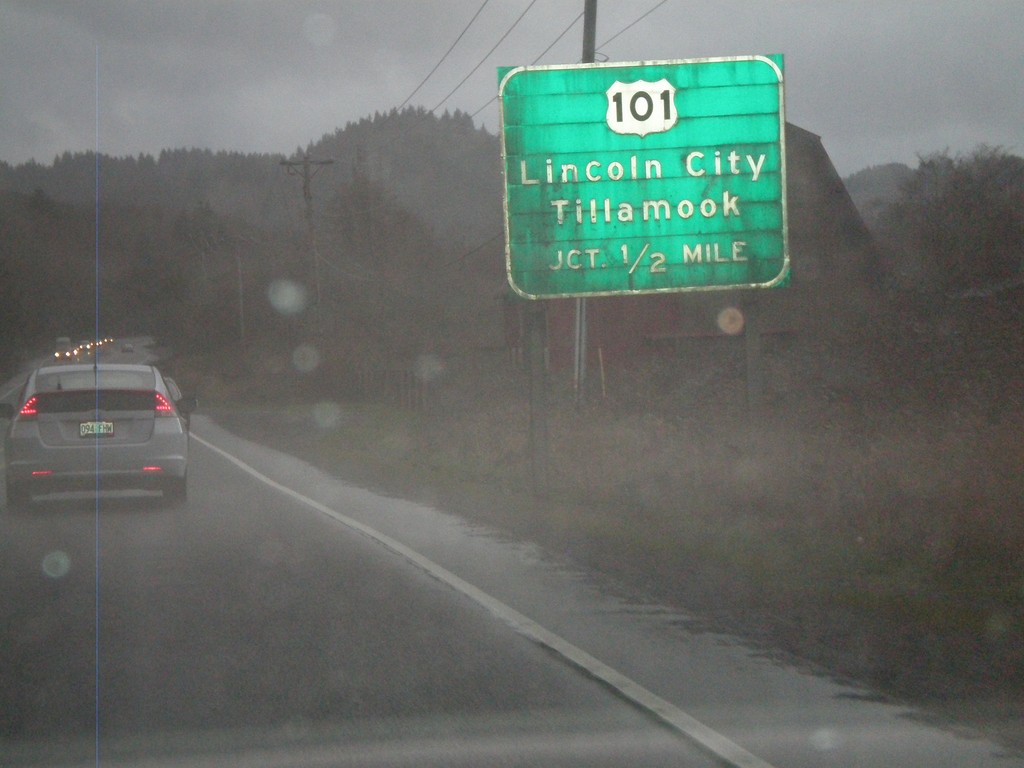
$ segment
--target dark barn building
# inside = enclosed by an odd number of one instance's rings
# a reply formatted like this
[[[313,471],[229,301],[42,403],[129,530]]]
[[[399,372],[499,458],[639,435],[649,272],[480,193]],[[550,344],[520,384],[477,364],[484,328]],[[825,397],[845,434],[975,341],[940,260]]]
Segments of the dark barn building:
[[[739,309],[744,321],[741,328],[725,326],[733,334],[746,336],[748,352],[756,353],[761,337],[780,334],[813,335],[815,340],[836,348],[850,327],[863,327],[871,307],[878,302],[877,258],[870,235],[818,136],[787,122],[786,129],[787,189],[791,270],[790,285],[776,289],[698,292],[616,297],[587,298],[587,369],[628,366],[651,356],[675,354],[680,344],[728,336],[718,319],[723,310]],[[573,370],[577,302],[572,299],[543,300],[547,320],[548,358],[553,371]],[[507,304],[506,328],[509,347],[522,350],[526,301],[512,297]]]

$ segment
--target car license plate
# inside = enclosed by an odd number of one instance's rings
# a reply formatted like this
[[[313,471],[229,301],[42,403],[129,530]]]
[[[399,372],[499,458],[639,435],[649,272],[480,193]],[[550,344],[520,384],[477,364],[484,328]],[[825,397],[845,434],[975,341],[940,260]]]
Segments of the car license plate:
[[[114,432],[114,426],[113,422],[103,421],[80,422],[80,437],[100,437],[113,436]]]

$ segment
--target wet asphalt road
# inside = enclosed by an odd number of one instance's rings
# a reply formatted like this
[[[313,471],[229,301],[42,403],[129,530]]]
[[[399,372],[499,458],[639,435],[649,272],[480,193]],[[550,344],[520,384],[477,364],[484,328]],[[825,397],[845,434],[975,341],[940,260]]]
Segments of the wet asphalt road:
[[[0,766],[478,766],[698,766],[723,764],[623,696],[483,606],[480,601],[357,529],[364,524],[449,570],[469,586],[532,619],[666,704],[670,718],[691,715],[711,727],[710,744],[734,742],[752,753],[750,766],[904,766],[908,768],[1024,766],[1024,756],[972,734],[930,723],[925,715],[778,661],[729,638],[695,630],[685,615],[616,591],[598,574],[582,573],[531,545],[475,528],[444,512],[353,488],[293,458],[234,437],[201,415],[196,418],[188,505],[169,509],[158,497],[134,493],[52,496],[19,515],[0,508]]]
[[[390,765],[419,754],[418,763],[457,764],[463,751],[469,763],[485,756],[521,759],[523,764],[607,764],[708,765],[703,754],[570,665],[492,618],[485,610],[398,557],[248,476],[194,441],[189,504],[182,510],[166,507],[158,497],[131,493],[43,497],[30,511],[0,516],[0,671],[0,764],[93,764],[97,751],[105,765],[156,757],[184,765],[206,754],[254,765],[253,750],[283,756],[265,764],[340,764],[358,754],[357,762]]]

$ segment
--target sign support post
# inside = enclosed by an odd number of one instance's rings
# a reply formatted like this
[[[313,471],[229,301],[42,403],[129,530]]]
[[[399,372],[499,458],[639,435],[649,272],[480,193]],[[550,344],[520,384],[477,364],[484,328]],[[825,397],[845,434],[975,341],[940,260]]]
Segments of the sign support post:
[[[572,66],[509,67],[499,71],[507,279],[512,290],[525,299],[576,298],[575,367],[577,409],[584,398],[586,373],[587,297],[771,288],[789,283],[783,67],[782,55],[616,63],[593,63],[596,0],[585,0],[584,56],[592,61]],[[538,486],[546,486],[546,385],[540,321],[545,312],[528,313],[530,328],[531,447]]]
[[[575,345],[574,368],[574,386],[576,398],[576,408],[579,409],[586,398],[587,333],[587,306],[585,297],[578,297],[576,301]],[[585,0],[584,11],[584,29],[582,63],[593,63],[596,55],[596,20],[597,0]]]
[[[534,494],[538,498],[546,497],[549,490],[548,468],[549,464],[548,401],[548,385],[546,351],[547,342],[546,321],[546,309],[543,304],[534,302],[527,305],[525,315],[530,408],[529,433],[529,445]]]

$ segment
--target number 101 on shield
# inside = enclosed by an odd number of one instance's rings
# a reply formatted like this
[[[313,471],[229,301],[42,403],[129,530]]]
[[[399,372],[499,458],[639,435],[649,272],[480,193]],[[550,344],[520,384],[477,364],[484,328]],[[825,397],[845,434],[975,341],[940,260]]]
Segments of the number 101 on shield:
[[[665,78],[655,82],[650,82],[641,80],[630,83],[616,82],[607,90],[608,106],[606,116],[607,124],[613,132],[620,134],[634,134],[642,137],[652,133],[666,132],[676,125],[678,114],[675,103],[676,88]]]

